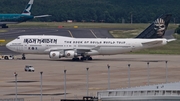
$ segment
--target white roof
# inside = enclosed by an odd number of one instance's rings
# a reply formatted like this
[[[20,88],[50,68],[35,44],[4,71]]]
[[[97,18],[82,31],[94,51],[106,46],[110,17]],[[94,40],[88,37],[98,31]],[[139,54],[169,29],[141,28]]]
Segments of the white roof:
[[[174,82],[172,83],[168,83],[164,84],[166,83],[161,84],[151,85],[147,86],[149,85],[145,86],[133,87],[129,88],[125,88],[112,90],[106,90],[109,91],[137,91],[142,90],[140,91],[144,90],[142,91],[147,90],[145,91],[150,90],[180,90],[180,82]]]

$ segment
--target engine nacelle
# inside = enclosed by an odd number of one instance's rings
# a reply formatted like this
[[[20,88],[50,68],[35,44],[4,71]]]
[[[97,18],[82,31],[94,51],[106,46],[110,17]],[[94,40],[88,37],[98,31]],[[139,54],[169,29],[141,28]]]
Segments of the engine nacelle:
[[[69,51],[65,51],[65,57],[69,58],[73,58],[78,55],[77,54],[74,50],[67,50]]]
[[[63,53],[60,51],[52,51],[49,53],[49,57],[54,59],[58,59],[62,57],[63,57]]]

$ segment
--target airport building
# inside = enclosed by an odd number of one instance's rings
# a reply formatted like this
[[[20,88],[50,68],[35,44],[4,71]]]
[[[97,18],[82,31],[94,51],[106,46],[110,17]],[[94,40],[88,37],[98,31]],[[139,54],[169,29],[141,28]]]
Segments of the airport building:
[[[138,87],[127,88],[123,89],[111,90],[101,91],[97,92],[98,99],[102,101],[180,101],[180,82],[175,82],[177,83],[172,83],[162,84],[146,86]]]

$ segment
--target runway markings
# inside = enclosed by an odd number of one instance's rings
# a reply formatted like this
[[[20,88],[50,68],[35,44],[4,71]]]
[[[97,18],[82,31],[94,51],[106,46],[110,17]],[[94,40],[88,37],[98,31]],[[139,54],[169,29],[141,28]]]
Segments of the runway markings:
[[[73,36],[70,30],[68,30],[69,33],[72,38]]]
[[[93,31],[91,30],[90,30],[94,37],[97,38],[97,37]]]

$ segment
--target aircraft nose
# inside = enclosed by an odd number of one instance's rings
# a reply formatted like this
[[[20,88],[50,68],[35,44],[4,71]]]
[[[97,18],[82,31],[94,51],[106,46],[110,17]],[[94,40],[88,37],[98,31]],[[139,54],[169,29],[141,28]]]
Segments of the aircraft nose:
[[[6,48],[10,49],[10,45],[11,43],[10,42],[6,44]]]

